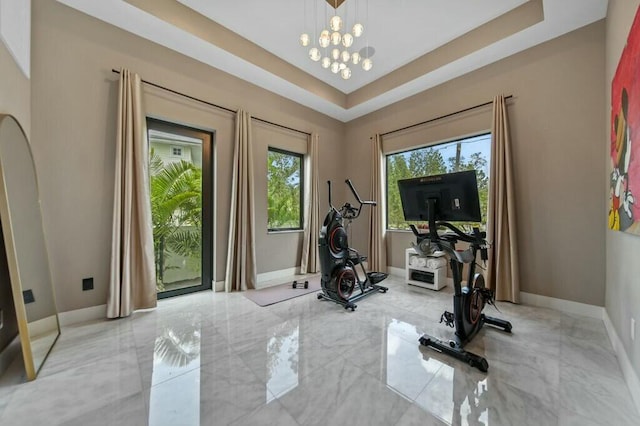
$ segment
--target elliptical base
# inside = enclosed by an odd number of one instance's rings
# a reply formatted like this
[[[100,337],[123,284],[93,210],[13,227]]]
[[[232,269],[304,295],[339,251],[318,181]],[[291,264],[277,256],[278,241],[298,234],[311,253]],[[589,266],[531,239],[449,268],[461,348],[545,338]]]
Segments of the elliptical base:
[[[360,294],[357,294],[345,300],[331,297],[327,293],[323,292],[317,294],[317,298],[320,300],[322,299],[334,302],[344,306],[345,309],[349,309],[353,312],[357,306],[354,302],[369,296],[374,293],[385,293],[388,291],[388,287],[381,286],[376,284],[371,284],[364,289]]]
[[[464,362],[473,367],[477,368],[483,372],[487,372],[489,366],[487,360],[480,356],[467,351],[458,343],[453,341],[446,342],[431,336],[424,334],[419,340],[420,344],[424,346],[429,347],[439,352],[447,354]]]

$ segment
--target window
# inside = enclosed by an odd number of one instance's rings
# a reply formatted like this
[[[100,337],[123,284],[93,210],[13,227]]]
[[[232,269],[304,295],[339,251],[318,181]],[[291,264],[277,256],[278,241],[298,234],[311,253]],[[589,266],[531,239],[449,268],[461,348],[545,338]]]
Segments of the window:
[[[149,177],[156,274],[158,298],[162,298],[211,288],[214,256],[212,235],[213,223],[213,133],[203,130],[149,118],[147,122],[149,146]]]
[[[387,190],[387,230],[409,229],[409,223],[405,222],[397,182],[402,179],[453,172],[457,171],[475,169],[477,174],[479,196],[482,215],[481,228],[486,227],[489,180],[489,173],[491,145],[491,134],[485,134],[387,155],[386,160]],[[425,225],[421,223],[415,225]]]
[[[303,155],[269,147],[268,152],[267,166],[268,202],[268,231],[295,230],[303,229],[303,222],[302,208],[303,204]]]

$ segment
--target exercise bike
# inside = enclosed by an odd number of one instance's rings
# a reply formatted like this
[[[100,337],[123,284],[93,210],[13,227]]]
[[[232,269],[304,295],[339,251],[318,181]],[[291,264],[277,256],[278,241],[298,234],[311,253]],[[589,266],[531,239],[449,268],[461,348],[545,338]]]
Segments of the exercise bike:
[[[376,206],[376,201],[362,201],[350,180],[346,179],[346,182],[358,203],[358,208],[347,202],[339,209],[334,208],[331,199],[331,181],[327,181],[329,192],[329,211],[326,216],[320,231],[319,240],[319,252],[321,275],[321,284],[322,292],[317,294],[318,300],[329,300],[342,305],[353,312],[357,306],[354,302],[375,293],[386,293],[388,288],[377,284],[387,278],[388,274],[379,272],[367,272],[363,264],[367,258],[348,246],[348,228],[353,220],[359,217],[364,205]],[[358,294],[353,294],[357,284]],[[361,275],[357,269],[357,265],[360,265]],[[342,223],[347,220],[346,228]]]
[[[429,232],[423,235],[411,224],[411,228],[417,240],[413,248],[421,254],[427,255],[437,251],[444,251],[448,256],[454,285],[453,312],[446,311],[442,314],[440,322],[455,329],[455,339],[444,341],[426,334],[419,338],[421,344],[461,360],[483,372],[488,372],[488,363],[485,358],[464,350],[464,346],[481,330],[484,324],[488,324],[510,333],[513,325],[508,321],[488,316],[482,312],[486,304],[495,305],[493,290],[486,288],[483,275],[476,272],[476,257],[479,251],[483,261],[487,261],[489,245],[486,239],[486,233],[475,226],[471,232],[464,232],[445,220],[480,222],[480,214],[475,171],[468,171],[444,175],[398,181],[406,220],[424,219],[425,209]],[[468,242],[469,246],[466,250],[455,249],[458,242]],[[462,284],[463,265],[467,265],[467,282]],[[422,205],[422,212],[416,215],[411,210]],[[437,228],[446,228],[449,232],[439,233]]]

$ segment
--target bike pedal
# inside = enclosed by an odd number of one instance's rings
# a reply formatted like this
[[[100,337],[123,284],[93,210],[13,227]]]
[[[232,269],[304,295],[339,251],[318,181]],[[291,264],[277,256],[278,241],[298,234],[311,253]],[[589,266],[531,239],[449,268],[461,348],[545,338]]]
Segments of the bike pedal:
[[[444,323],[448,326],[452,328],[454,327],[454,314],[450,312],[446,311],[442,314],[440,321],[440,323]]]

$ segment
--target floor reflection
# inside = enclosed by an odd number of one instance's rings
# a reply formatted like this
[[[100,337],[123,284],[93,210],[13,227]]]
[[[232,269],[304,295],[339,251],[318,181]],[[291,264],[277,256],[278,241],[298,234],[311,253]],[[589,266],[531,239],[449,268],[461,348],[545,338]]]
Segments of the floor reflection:
[[[458,370],[444,361],[432,349],[421,347],[418,343],[419,332],[416,326],[393,318],[387,326],[386,340],[386,382],[388,387],[410,399],[415,400],[424,409],[450,425],[488,425],[488,411],[487,400],[488,383],[486,375],[476,374],[464,365],[458,365]],[[412,339],[417,343],[409,343]]]
[[[267,403],[275,399],[274,395],[281,396],[285,394],[298,386],[299,382],[298,375],[299,351],[299,325],[289,322],[285,322],[275,328],[273,336],[269,340],[267,344],[267,388],[266,397]]]
[[[161,325],[155,340],[153,361],[152,384],[149,405],[154,408],[149,410],[149,425],[163,424],[200,425],[200,401],[201,327],[199,319],[195,316],[191,316],[188,320],[176,322],[177,326],[166,324]],[[166,386],[155,386],[171,378],[175,378],[171,383],[172,390],[168,390]],[[189,413],[188,417],[179,413]],[[179,388],[179,392],[174,391]]]
[[[432,360],[442,364],[434,378],[416,400],[418,405],[450,425],[457,426],[469,425],[473,426],[495,424],[490,422],[489,410],[492,397],[490,390],[489,379],[485,373],[477,372],[470,367],[456,362],[449,363],[442,359],[436,360],[431,356],[443,357],[447,355],[441,355],[429,348],[422,348],[424,359]]]

